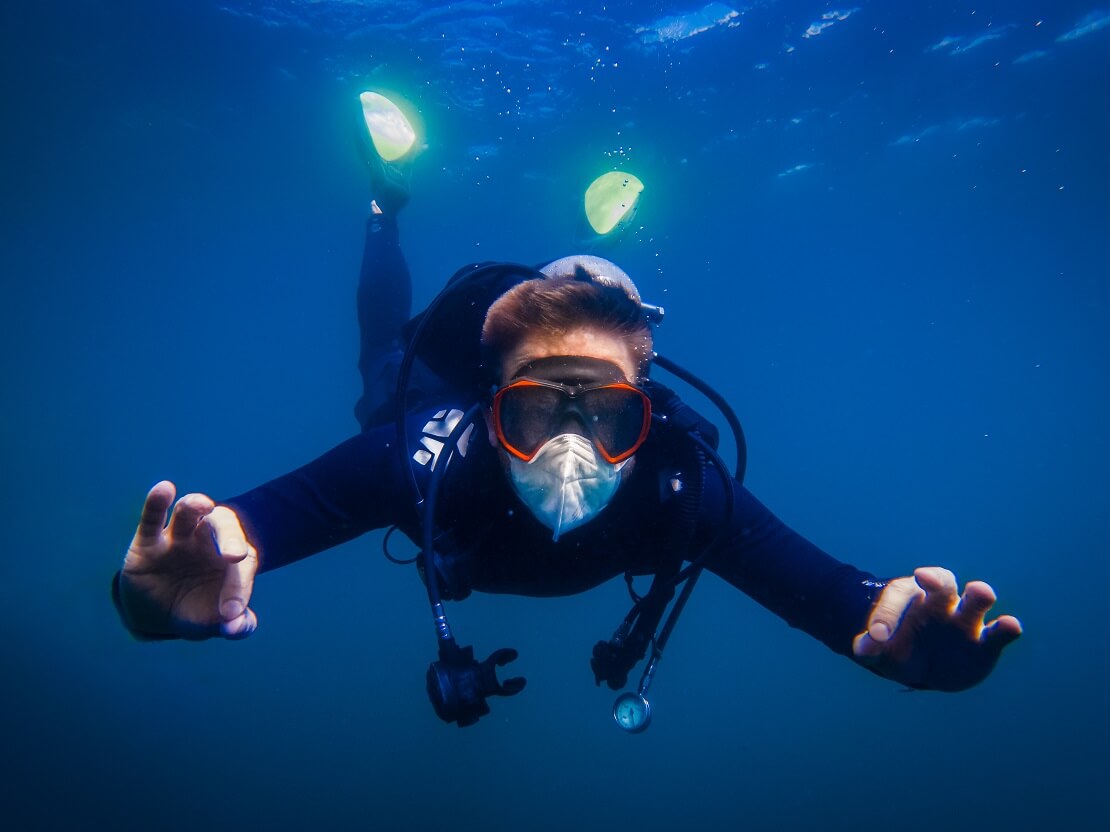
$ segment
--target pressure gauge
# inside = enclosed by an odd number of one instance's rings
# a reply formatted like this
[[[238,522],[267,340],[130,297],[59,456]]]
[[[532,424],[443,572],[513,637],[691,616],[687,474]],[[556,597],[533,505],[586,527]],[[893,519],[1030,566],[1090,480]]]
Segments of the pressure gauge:
[[[640,693],[626,692],[617,698],[613,707],[613,717],[619,727],[623,730],[630,733],[638,733],[643,731],[649,726],[651,718],[651,707],[647,699]]]

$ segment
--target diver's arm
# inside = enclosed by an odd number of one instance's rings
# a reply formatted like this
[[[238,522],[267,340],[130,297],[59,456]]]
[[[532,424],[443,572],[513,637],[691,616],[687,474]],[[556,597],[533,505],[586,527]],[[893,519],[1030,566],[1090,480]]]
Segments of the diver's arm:
[[[885,584],[874,576],[835,559],[786,526],[742,486],[734,482],[734,497],[729,528],[725,529],[708,566],[710,570],[741,590],[792,626],[801,629],[842,655],[853,656],[853,639],[864,628],[868,615]],[[701,535],[704,542],[715,533],[725,513],[726,490],[711,472],[707,477]]]
[[[792,625],[816,637],[836,652],[853,658],[879,675],[913,688],[960,691],[979,683],[991,672],[1003,648],[1021,635],[1021,623],[1007,614],[987,624],[984,617],[996,600],[993,589],[981,580],[968,583],[961,597],[954,574],[940,567],[917,568],[912,576],[883,581],[831,557],[780,522],[747,491],[735,483],[732,521],[708,567]],[[724,488],[709,489],[710,503],[715,493],[718,510],[724,507]]]
[[[368,531],[395,523],[403,524],[414,511],[407,493],[394,443],[395,431],[391,424],[355,436],[302,467],[221,503],[236,512],[255,548],[259,550],[260,572],[272,570],[348,541]]]

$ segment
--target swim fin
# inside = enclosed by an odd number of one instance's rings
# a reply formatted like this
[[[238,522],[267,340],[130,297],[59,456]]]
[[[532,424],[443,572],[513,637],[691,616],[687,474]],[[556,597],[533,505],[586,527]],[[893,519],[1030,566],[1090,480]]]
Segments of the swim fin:
[[[361,124],[359,131],[359,151],[369,170],[373,199],[386,214],[394,215],[408,202],[411,162],[416,153],[417,137],[413,123],[394,102],[377,92],[367,91],[360,94]]]
[[[584,198],[585,215],[590,226],[597,235],[603,236],[623,230],[631,221],[635,213],[644,185],[640,179],[632,174],[620,171],[611,171],[596,178],[586,190]]]

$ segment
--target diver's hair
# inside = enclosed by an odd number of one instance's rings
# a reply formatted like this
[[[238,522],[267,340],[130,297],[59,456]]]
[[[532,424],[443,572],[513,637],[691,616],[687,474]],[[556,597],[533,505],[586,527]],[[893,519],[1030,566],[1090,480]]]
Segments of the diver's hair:
[[[499,297],[488,309],[482,331],[482,344],[487,353],[490,370],[496,370],[500,357],[513,349],[527,336],[539,333],[550,336],[560,336],[577,329],[591,329],[614,334],[628,342],[633,359],[637,362],[637,376],[646,377],[652,354],[652,333],[641,306],[620,287],[568,276],[527,280],[517,284]]]

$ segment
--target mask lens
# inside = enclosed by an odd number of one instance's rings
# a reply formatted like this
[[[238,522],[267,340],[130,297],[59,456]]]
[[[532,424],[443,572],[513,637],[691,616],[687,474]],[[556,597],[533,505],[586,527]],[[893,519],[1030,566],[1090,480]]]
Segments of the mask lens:
[[[630,387],[613,385],[584,391],[579,398],[580,409],[595,442],[612,463],[632,453],[644,439],[649,421],[646,399],[640,391]]]
[[[502,389],[495,400],[495,416],[499,437],[508,450],[521,457],[530,460],[544,443],[553,436],[566,396],[560,389],[525,381]]]

